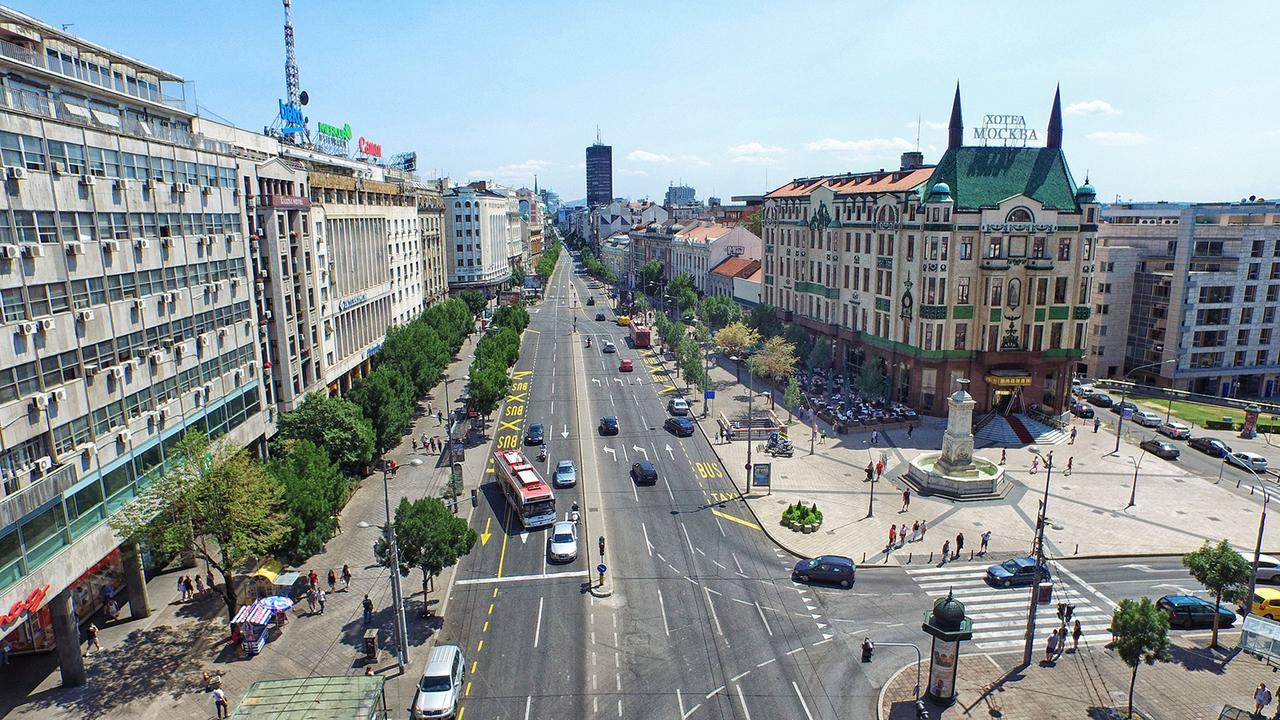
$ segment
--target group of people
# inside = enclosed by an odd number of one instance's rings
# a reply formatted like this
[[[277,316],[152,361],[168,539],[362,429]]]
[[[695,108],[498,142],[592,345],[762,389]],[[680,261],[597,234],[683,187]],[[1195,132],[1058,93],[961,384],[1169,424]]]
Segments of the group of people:
[[[348,564],[344,564],[340,573],[331,568],[327,573],[326,579],[327,591],[320,585],[320,579],[316,570],[312,569],[308,575],[308,585],[305,595],[310,614],[324,614],[327,601],[327,594],[337,592],[337,583],[340,578],[343,584],[342,591],[348,591],[353,576]]]
[[[421,437],[421,441],[415,438],[411,440],[413,448],[415,452],[420,448],[425,451],[435,453],[443,451],[443,439],[437,437],[431,436],[424,432]]]
[[[177,588],[180,598],[179,602],[187,602],[197,598],[204,597],[207,592],[212,592],[214,588],[214,578],[211,568],[203,578],[198,572],[193,576],[180,576],[177,581]]]
[[[1061,626],[1054,628],[1047,641],[1045,663],[1052,663],[1066,651],[1066,642],[1068,634],[1067,619]],[[1078,650],[1078,643],[1083,633],[1080,620],[1076,619],[1072,624],[1070,630],[1070,636],[1072,640],[1072,646],[1070,651],[1074,653]]]
[[[899,526],[891,524],[889,531],[889,541],[885,551],[903,547],[907,543],[912,543],[923,540],[927,531],[927,520],[917,520],[913,524],[909,532],[905,522]]]

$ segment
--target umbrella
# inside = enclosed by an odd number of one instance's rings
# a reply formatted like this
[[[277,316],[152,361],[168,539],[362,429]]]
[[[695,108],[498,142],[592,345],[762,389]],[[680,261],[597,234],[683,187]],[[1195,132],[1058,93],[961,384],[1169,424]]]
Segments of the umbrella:
[[[270,596],[259,600],[257,604],[262,607],[278,612],[288,611],[295,603],[290,599],[282,596]]]

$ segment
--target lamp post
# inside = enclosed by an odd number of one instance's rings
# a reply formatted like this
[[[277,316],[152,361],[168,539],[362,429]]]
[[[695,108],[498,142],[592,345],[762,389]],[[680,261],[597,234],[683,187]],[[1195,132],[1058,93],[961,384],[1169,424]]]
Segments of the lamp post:
[[[1128,458],[1134,465],[1134,472],[1130,498],[1127,507],[1133,507],[1136,503],[1136,488],[1138,477],[1138,473],[1141,463],[1145,459],[1146,453],[1145,448],[1141,455],[1136,459],[1132,457]]]
[[[1267,507],[1270,497],[1270,491],[1264,486],[1260,486],[1264,499],[1261,510],[1250,578],[1250,592],[1249,597],[1253,598],[1256,590],[1257,572],[1260,559],[1260,551],[1265,529]],[[1252,602],[1245,604],[1242,613],[1246,615],[1252,608]]]
[[[746,465],[746,490],[745,495],[750,494],[750,486],[752,474],[752,456],[753,444],[752,440],[753,436],[754,420],[753,411],[754,391],[753,374],[749,367],[749,380],[748,384],[749,390],[749,405],[747,435],[748,449]]]
[[[395,625],[398,666],[402,673],[408,663],[407,648],[407,627],[405,618],[399,568],[400,560],[394,526],[392,520],[389,499],[389,467],[384,455],[382,459],[385,510],[386,516],[386,539],[392,564],[390,575]]]
[[[1044,539],[1047,522],[1047,504],[1053,464],[1051,452],[1046,455],[1041,453],[1039,449],[1033,448],[1031,453],[1045,460],[1046,477],[1034,541],[1034,555],[1036,563],[1036,576],[1031,588],[1027,618],[1023,665],[1028,667],[1032,662],[1041,579],[1044,571]]]
[[[1116,432],[1116,443],[1112,455],[1119,453],[1124,417],[1124,405],[1127,400],[1127,392],[1132,384],[1128,384],[1122,391],[1121,409],[1119,415]],[[1136,367],[1126,373],[1122,379],[1127,379],[1134,373],[1140,370],[1178,361],[1180,359],[1175,357],[1161,361],[1147,364]]]

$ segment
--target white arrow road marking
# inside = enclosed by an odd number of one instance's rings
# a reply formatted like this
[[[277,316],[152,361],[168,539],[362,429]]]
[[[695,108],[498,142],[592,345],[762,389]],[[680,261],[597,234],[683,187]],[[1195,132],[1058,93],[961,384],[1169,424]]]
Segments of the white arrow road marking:
[[[646,460],[648,460],[647,450],[644,448],[634,444],[632,450],[643,454]]]
[[[600,380],[597,378],[592,378],[592,380],[595,384],[600,385]]]
[[[614,380],[619,383],[620,386],[625,386],[625,385],[624,381],[620,378],[616,378],[615,376]]]
[[[563,428],[562,434],[562,438],[567,438],[569,433],[567,429],[567,423]]]
[[[672,447],[668,444],[665,447],[665,449],[668,453],[672,461],[674,461],[674,455]]]
[[[1131,569],[1146,573],[1152,573],[1157,572],[1149,566],[1144,564],[1129,564],[1120,566],[1121,569]]]
[[[602,450],[609,453],[613,456],[613,459],[616,463],[616,450],[610,447],[606,447]]]
[[[519,534],[519,537],[522,543],[527,543],[528,533],[527,531],[524,531]]]

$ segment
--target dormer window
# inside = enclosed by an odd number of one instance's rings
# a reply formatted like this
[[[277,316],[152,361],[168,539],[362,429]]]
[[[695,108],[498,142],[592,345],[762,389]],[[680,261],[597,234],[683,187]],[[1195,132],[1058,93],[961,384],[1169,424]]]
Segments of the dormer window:
[[[1015,223],[1029,223],[1033,222],[1033,217],[1030,211],[1024,207],[1019,207],[1010,211],[1006,218],[1006,223],[1012,224]]]

